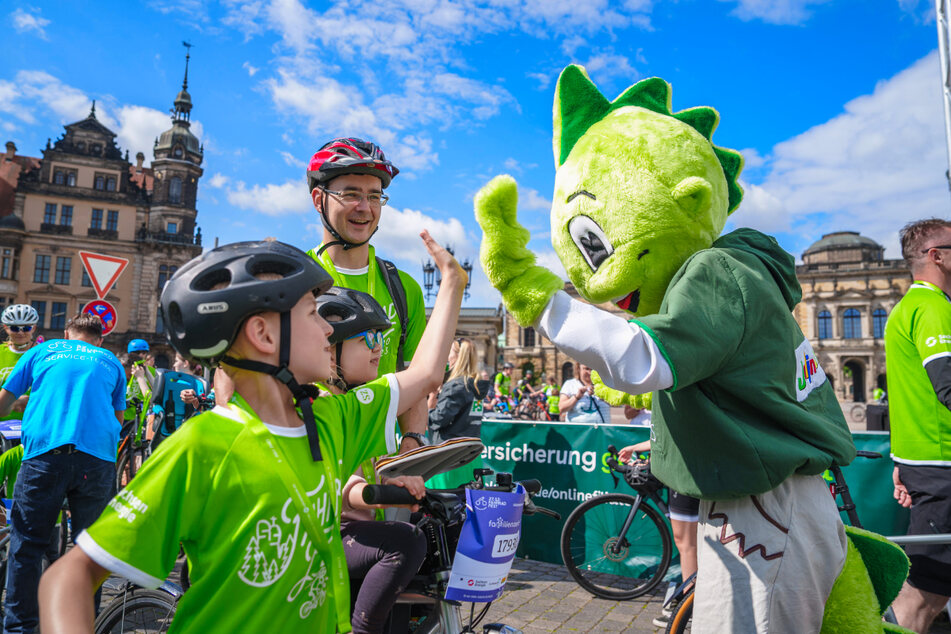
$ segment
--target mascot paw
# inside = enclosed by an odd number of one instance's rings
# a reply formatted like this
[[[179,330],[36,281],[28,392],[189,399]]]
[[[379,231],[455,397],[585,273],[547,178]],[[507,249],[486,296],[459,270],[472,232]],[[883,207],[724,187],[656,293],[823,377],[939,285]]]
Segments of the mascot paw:
[[[480,258],[483,269],[493,286],[501,292],[503,301],[520,325],[526,326],[536,323],[545,307],[556,292],[564,287],[564,282],[548,269],[537,265],[535,255],[526,247],[531,234],[516,220],[517,202],[517,185],[511,176],[503,175],[495,178],[482,188],[475,197],[475,214],[484,234],[480,250]]]
[[[594,388],[595,395],[605,401],[612,406],[618,407],[628,405],[635,408],[644,409],[651,409],[652,397],[651,393],[636,395],[632,395],[606,386],[597,371],[591,371],[591,377]]]

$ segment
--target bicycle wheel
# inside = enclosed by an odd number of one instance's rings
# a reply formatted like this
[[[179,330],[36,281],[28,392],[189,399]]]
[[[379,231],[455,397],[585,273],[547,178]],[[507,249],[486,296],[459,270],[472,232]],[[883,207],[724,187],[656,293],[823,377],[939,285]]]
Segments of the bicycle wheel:
[[[668,622],[665,634],[683,634],[690,631],[690,622],[691,622],[694,597],[693,588],[689,591],[673,610]]]
[[[571,576],[586,590],[596,596],[607,599],[626,600],[648,593],[662,581],[671,561],[672,549],[670,533],[660,514],[643,500],[635,510],[636,497],[624,494],[608,494],[589,499],[574,510],[567,519],[561,538],[561,549],[564,562]],[[627,519],[634,514],[628,530],[622,536],[621,531]]]
[[[121,490],[125,487],[135,474],[135,461],[131,460],[134,451],[130,445],[127,445],[117,458],[116,475],[116,480],[117,490]]]
[[[160,591],[134,588],[124,592],[111,602],[100,614],[95,623],[95,634],[115,634],[126,633],[147,634],[167,632],[175,612],[176,602],[172,595]]]

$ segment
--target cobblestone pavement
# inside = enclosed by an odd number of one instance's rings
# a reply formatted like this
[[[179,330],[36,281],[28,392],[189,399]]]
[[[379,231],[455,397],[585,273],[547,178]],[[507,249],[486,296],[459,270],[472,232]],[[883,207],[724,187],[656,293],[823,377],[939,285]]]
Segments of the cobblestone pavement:
[[[564,566],[524,559],[516,559],[506,585],[505,594],[491,606],[484,623],[499,622],[520,629],[526,634],[537,634],[555,632],[618,632],[651,633],[664,631],[652,625],[652,620],[660,615],[665,586],[660,587],[656,594],[643,596],[629,601],[613,601],[597,598],[585,591],[572,580]]]

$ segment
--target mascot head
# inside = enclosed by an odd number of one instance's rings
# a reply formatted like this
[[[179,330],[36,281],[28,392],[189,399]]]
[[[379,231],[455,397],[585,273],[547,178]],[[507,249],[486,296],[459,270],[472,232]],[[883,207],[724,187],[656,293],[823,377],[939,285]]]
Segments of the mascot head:
[[[671,278],[691,254],[711,246],[722,230],[728,216],[739,204],[743,193],[736,181],[742,166],[742,157],[736,152],[714,146],[710,140],[720,117],[714,109],[702,107],[671,113],[671,86],[659,78],[645,79],[631,87],[609,103],[580,66],[568,66],[559,77],[554,106],[554,152],[557,169],[551,219],[553,245],[578,293],[592,303],[612,302],[638,316],[657,312]]]

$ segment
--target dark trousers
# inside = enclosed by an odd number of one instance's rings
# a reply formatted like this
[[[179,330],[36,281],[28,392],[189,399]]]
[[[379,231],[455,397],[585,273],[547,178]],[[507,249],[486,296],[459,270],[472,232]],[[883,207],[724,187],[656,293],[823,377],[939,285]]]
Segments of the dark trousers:
[[[49,452],[23,461],[15,487],[11,520],[11,535],[7,577],[7,589],[3,632],[8,633],[34,632],[38,625],[38,606],[37,595],[43,555],[50,543],[56,522],[64,500],[68,500],[71,517],[73,539],[96,520],[116,491],[115,464],[81,452],[67,453]],[[99,593],[95,603],[98,610]]]
[[[362,579],[354,603],[352,622],[353,634],[368,634],[382,632],[387,618],[395,603],[397,597],[416,574],[426,555],[427,543],[424,534],[411,524],[402,522],[356,521],[344,523],[341,533],[349,574],[352,580]]]

